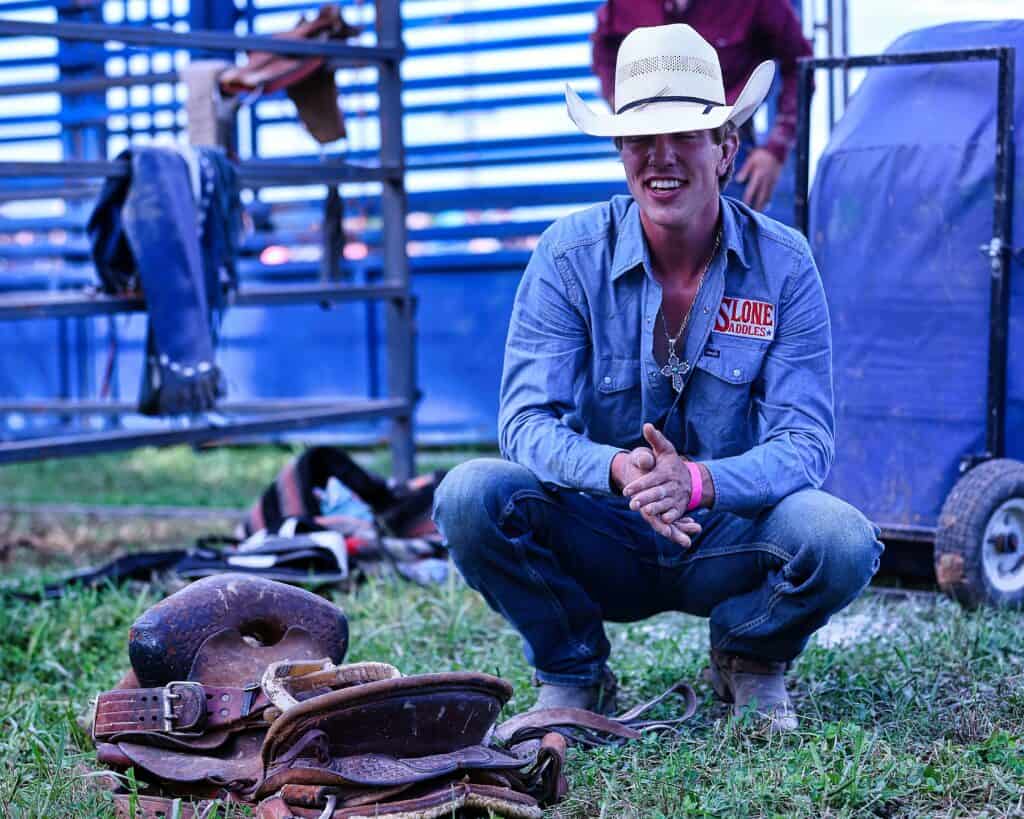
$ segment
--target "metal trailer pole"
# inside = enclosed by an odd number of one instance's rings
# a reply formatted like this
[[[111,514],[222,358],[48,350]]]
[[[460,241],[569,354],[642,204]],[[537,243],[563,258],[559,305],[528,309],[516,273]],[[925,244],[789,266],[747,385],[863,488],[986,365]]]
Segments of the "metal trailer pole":
[[[991,284],[989,331],[989,357],[987,399],[986,456],[1000,458],[1005,456],[1006,399],[1010,282],[1012,242],[1013,191],[1014,129],[1014,93],[1015,49],[1006,47],[997,49],[998,71],[998,87],[996,146],[994,180],[993,238],[987,247],[982,248],[990,258]]]
[[[798,93],[797,134],[794,201],[794,224],[809,240],[808,231],[809,210],[808,205],[810,132],[810,106],[813,90],[814,68],[814,59],[805,58],[798,61]]]
[[[847,0],[840,0],[841,35],[841,56],[846,57],[849,53],[849,10]],[[844,67],[842,75],[842,112],[845,113],[845,109],[849,98],[850,89],[849,76],[849,70]]]
[[[383,234],[383,263],[386,282],[403,286],[406,295],[386,302],[386,320],[388,397],[405,399],[409,414],[395,416],[391,423],[391,444],[394,477],[401,482],[415,475],[413,416],[415,405],[415,372],[412,303],[408,295],[410,280],[406,246],[406,222],[407,200],[403,173],[382,182],[381,211]],[[378,85],[380,137],[380,162],[404,168],[402,85],[399,60],[378,65]],[[376,0],[376,28],[379,47],[394,53],[403,51],[400,0]]]

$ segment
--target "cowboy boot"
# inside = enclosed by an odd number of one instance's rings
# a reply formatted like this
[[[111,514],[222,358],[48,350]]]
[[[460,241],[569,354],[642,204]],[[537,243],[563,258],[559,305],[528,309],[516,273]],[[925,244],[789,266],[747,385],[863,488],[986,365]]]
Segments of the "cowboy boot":
[[[712,649],[710,655],[709,679],[716,693],[722,700],[733,704],[732,712],[736,716],[740,716],[750,707],[755,715],[769,719],[770,733],[780,733],[795,730],[797,726],[797,717],[785,686],[784,675],[788,663],[782,662],[757,660]]]
[[[555,708],[577,708],[604,715],[614,714],[617,709],[617,678],[606,666],[600,683],[584,686],[558,685],[540,682],[534,678],[534,684],[539,686],[540,692],[537,701],[529,710],[534,711]]]

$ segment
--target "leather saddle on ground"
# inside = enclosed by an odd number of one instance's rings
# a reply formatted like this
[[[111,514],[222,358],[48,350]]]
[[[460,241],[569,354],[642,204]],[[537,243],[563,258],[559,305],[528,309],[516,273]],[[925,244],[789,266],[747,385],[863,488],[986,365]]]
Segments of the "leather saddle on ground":
[[[494,815],[520,818],[541,817],[543,805],[554,802],[566,789],[561,773],[566,744],[558,733],[545,734],[539,747],[524,751],[490,744],[495,721],[513,692],[509,683],[485,673],[457,672],[404,676],[387,663],[342,664],[348,637],[345,617],[334,605],[304,590],[248,575],[221,575],[196,582],[151,608],[133,624],[128,642],[132,669],[115,689],[99,694],[92,729],[99,761],[121,772],[134,767],[141,793],[114,792],[119,817],[189,816],[198,805],[218,800],[256,805],[256,816],[273,819],[290,816],[353,819],[358,816],[419,817]]]

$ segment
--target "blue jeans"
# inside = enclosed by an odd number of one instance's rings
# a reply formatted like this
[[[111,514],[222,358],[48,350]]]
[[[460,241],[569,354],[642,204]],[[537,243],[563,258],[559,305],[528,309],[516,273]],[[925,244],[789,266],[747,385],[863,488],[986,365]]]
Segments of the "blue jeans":
[[[499,459],[475,459],[449,472],[435,495],[434,517],[463,576],[523,637],[526,657],[541,682],[584,686],[598,681],[611,650],[602,622],[640,620],[663,611],[681,611],[709,618],[713,648],[763,660],[791,661],[803,650],[810,635],[859,594],[877,569],[883,546],[877,539],[878,530],[856,509],[824,492],[810,489],[792,494],[754,519],[702,509],[693,515],[704,527],[688,551],[658,534],[620,497],[590,494],[541,484],[527,468]]]

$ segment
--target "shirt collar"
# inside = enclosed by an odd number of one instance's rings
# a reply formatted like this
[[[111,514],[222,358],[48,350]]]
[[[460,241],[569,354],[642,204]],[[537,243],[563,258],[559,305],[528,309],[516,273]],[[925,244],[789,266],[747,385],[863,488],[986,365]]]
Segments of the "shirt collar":
[[[650,270],[647,246],[644,241],[639,206],[631,199],[618,228],[618,240],[616,241],[612,263],[611,276],[613,281],[617,279],[624,274],[642,265],[645,269]]]
[[[743,226],[738,217],[738,210],[729,199],[720,196],[720,206],[723,236],[722,241],[727,251],[731,251],[741,265],[745,268],[750,267],[746,257],[743,232]]]
[[[615,246],[611,272],[612,281],[641,265],[648,271],[650,270],[647,245],[644,241],[639,206],[632,200],[618,228],[618,239]],[[731,251],[742,266],[748,268],[749,264],[746,258],[742,232],[736,210],[726,198],[720,196],[720,209],[722,224],[722,243],[727,251]]]

